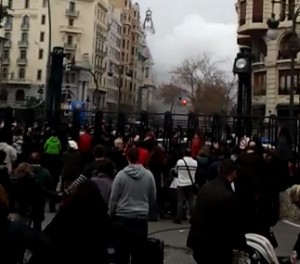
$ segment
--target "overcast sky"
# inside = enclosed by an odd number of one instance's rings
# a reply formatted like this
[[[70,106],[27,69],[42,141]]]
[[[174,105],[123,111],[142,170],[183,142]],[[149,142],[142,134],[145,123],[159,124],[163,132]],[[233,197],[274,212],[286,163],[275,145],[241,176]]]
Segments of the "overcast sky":
[[[167,75],[172,69],[186,58],[199,56],[205,52],[217,60],[221,59],[227,61],[227,69],[231,72],[233,60],[237,52],[236,37],[237,20],[235,8],[235,0],[137,0],[142,10],[142,19],[144,19],[146,10],[150,7],[153,13],[153,20],[156,31],[155,35],[148,35],[147,39],[155,62],[155,68],[157,75],[159,81],[165,80]]]

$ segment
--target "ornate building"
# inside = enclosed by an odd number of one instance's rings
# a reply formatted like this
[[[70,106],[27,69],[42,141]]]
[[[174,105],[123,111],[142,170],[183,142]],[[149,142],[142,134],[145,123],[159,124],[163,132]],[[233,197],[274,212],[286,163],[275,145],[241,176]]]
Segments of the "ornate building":
[[[253,55],[252,72],[252,95],[253,115],[269,115],[274,114],[280,116],[288,116],[289,96],[289,91],[291,84],[291,78],[295,79],[295,114],[298,110],[299,102],[300,83],[299,76],[300,67],[299,62],[300,56],[299,52],[296,59],[296,74],[292,77],[290,72],[292,52],[290,52],[289,43],[291,36],[291,28],[292,24],[291,17],[291,11],[287,6],[294,6],[294,0],[285,0],[280,4],[275,4],[274,13],[276,14],[276,18],[280,18],[280,24],[278,30],[279,36],[274,40],[269,38],[267,33],[268,29],[267,22],[272,13],[272,0],[237,0],[236,9],[238,14],[239,22],[237,33],[237,41],[240,46],[247,46],[251,47]],[[297,31],[300,30],[297,25]]]

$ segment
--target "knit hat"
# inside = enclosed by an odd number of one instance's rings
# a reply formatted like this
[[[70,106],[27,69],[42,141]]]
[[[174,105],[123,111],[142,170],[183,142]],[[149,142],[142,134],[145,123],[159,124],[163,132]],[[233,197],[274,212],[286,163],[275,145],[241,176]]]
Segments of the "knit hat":
[[[69,148],[74,150],[78,150],[78,145],[75,141],[71,140],[68,141]]]

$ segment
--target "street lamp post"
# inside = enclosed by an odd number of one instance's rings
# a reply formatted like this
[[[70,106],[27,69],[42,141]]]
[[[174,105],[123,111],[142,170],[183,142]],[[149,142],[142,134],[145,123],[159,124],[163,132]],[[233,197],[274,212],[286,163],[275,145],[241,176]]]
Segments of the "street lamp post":
[[[247,136],[251,136],[252,132],[252,122],[251,118],[252,110],[252,83],[251,78],[252,68],[251,70],[252,58],[251,49],[245,47],[241,49],[239,53],[238,53],[234,63],[233,73],[238,75],[239,79],[238,84],[238,90],[237,113],[237,133],[238,139],[246,134]]]
[[[289,110],[290,128],[292,136],[294,137],[294,126],[293,121],[294,117],[294,98],[295,82],[294,78],[295,72],[295,60],[300,47],[299,46],[299,40],[296,29],[297,19],[300,15],[300,7],[293,2],[292,6],[288,5],[288,8],[292,22],[292,28],[291,26],[292,35],[289,41],[289,48],[291,56],[291,71],[290,69],[291,80],[289,92]],[[281,20],[275,18],[274,8],[275,4],[285,4],[281,1],[277,0],[272,0],[272,12],[271,17],[267,22],[269,29],[266,35],[273,40],[277,38],[278,34],[278,28]],[[299,95],[299,115],[300,113],[300,93]]]
[[[118,92],[117,109],[117,113],[118,115],[120,111],[121,95],[120,97],[122,85],[122,79],[124,72],[125,67],[128,66],[132,66],[132,64],[119,64],[121,65],[117,65],[118,77]],[[110,72],[107,73],[109,77],[112,77],[114,73],[113,73],[111,69]],[[127,72],[126,74],[128,77],[132,77],[132,73],[131,72]]]
[[[72,65],[71,68],[71,70],[80,70],[88,72],[92,77],[95,85],[96,87],[95,92],[94,90],[93,96],[92,103],[95,104],[95,100],[96,94],[99,90],[99,86],[96,75],[95,74],[92,70],[87,68],[75,65]]]

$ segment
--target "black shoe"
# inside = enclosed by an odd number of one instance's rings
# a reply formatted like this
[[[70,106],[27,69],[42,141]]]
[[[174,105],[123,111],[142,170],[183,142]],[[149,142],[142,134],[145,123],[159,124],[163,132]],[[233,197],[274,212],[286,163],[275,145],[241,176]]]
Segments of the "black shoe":
[[[173,222],[176,224],[181,224],[181,221],[179,220],[174,220]]]

